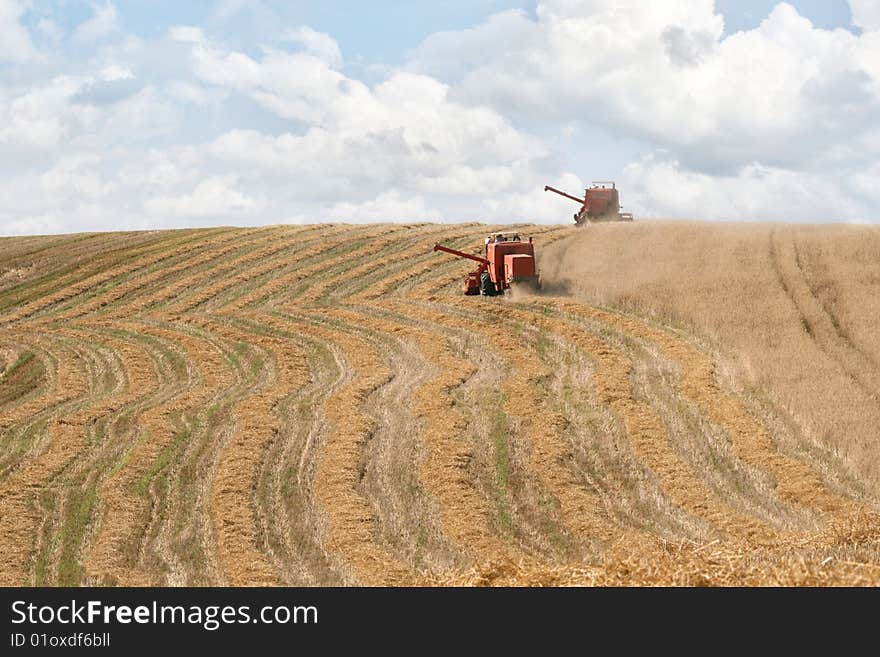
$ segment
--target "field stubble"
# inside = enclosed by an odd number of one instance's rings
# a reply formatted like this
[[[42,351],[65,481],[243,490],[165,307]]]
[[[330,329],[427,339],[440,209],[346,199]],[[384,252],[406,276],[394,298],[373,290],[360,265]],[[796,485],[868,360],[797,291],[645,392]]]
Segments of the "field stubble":
[[[491,226],[416,224],[284,227],[67,236],[0,241],[0,548],[4,584],[548,584],[880,584],[880,522],[877,515],[880,408],[880,231],[869,228],[641,222],[573,228],[532,226],[545,285],[541,296],[462,298],[458,287],[468,263],[430,252],[435,241],[476,251]]]

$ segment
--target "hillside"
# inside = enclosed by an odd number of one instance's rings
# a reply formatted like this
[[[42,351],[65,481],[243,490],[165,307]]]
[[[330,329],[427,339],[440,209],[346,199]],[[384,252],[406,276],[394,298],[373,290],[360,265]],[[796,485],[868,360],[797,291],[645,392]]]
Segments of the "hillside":
[[[477,252],[489,227],[480,225],[309,225],[0,239],[0,584],[593,584],[880,584],[879,446],[880,336],[880,230],[864,228],[635,223],[630,225],[531,227],[546,285],[540,297],[464,298],[459,287],[469,263],[430,250],[435,241]]]

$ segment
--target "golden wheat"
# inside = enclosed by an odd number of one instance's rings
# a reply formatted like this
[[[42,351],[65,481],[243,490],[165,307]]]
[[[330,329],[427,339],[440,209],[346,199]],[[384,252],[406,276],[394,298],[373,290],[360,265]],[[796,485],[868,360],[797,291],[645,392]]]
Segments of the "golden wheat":
[[[871,228],[638,223],[628,225],[523,227],[536,241],[546,289],[540,296],[462,297],[459,284],[470,264],[430,250],[435,241],[477,251],[490,225],[340,225],[77,235],[0,239],[0,584],[141,584],[732,585],[880,584],[880,537],[877,427],[880,423],[880,231]]]

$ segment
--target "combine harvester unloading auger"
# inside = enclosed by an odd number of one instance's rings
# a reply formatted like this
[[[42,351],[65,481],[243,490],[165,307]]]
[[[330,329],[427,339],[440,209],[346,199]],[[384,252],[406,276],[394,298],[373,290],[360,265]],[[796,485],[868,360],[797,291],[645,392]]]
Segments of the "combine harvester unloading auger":
[[[533,291],[540,289],[540,281],[537,269],[533,243],[531,238],[524,242],[518,233],[494,233],[487,236],[485,246],[485,257],[478,256],[435,244],[433,251],[441,251],[477,262],[480,265],[465,278],[463,289],[465,295],[475,295],[494,296],[503,294],[505,290],[518,289]]]
[[[620,213],[619,194],[614,181],[599,181],[593,182],[590,188],[585,189],[584,198],[579,198],[548,185],[544,187],[544,191],[550,191],[572,200],[582,205],[580,211],[574,215],[574,220],[577,225],[583,225],[594,222],[633,221],[632,213]]]

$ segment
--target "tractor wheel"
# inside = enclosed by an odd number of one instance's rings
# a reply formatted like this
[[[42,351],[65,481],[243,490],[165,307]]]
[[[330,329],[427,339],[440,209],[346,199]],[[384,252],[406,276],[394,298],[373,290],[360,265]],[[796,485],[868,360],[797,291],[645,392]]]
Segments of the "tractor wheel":
[[[494,296],[496,291],[495,292],[495,287],[491,280],[491,275],[487,272],[483,272],[480,277],[480,294],[484,296]]]

